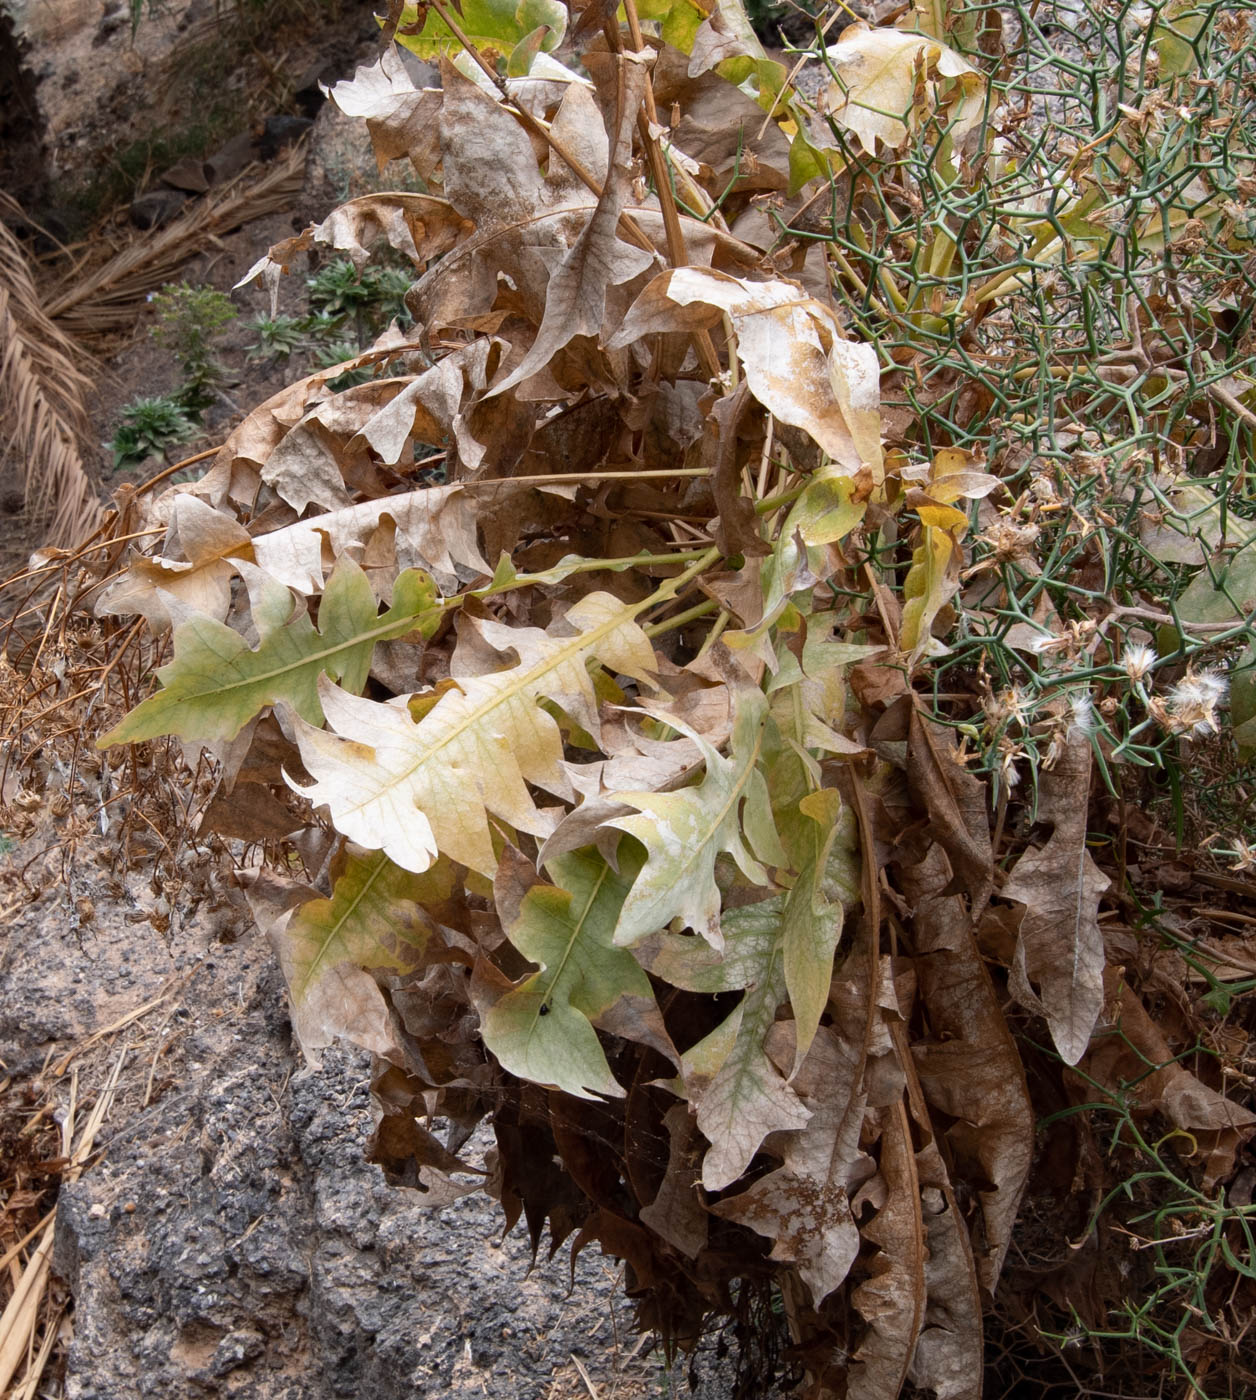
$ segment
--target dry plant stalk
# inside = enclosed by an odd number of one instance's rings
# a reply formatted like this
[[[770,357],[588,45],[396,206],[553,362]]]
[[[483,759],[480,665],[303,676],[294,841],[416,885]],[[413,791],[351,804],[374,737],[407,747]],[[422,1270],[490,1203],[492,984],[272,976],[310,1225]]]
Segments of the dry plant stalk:
[[[94,527],[101,511],[79,449],[88,427],[83,397],[90,383],[79,367],[83,352],[54,325],[42,302],[21,246],[7,225],[0,221],[0,416],[7,426],[2,449],[17,462],[28,511],[52,511],[46,532],[49,543],[69,546]]]
[[[250,221],[289,206],[303,181],[305,146],[299,143],[256,179],[248,170],[236,182],[196,203],[171,224],[134,238],[95,269],[78,264],[51,291],[46,312],[64,327],[79,336],[98,337],[130,333],[150,294],[176,277],[186,262],[217,236]]]

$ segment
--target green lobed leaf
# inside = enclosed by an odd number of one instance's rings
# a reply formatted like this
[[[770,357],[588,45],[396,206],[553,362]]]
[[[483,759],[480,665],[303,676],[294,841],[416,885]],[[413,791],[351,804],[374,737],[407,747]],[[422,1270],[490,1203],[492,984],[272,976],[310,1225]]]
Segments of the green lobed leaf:
[[[579,1097],[622,1096],[594,1029],[620,1002],[629,1001],[629,1015],[615,1020],[615,1029],[627,1034],[625,1022],[647,1027],[647,1043],[667,1042],[650,982],[632,954],[613,945],[612,938],[619,912],[641,860],[626,851],[618,873],[596,852],[586,849],[554,858],[547,866],[556,884],[535,884],[524,896],[516,919],[505,930],[513,946],[541,969],[502,996],[482,1016],[482,1038],[504,1069],[534,1083],[549,1085]]]
[[[786,859],[773,825],[766,786],[759,764],[764,738],[766,700],[761,691],[748,688],[739,695],[728,758],[677,720],[674,726],[693,740],[703,754],[707,772],[697,785],[668,793],[616,792],[613,799],[637,808],[639,815],[617,818],[606,823],[635,837],[646,848],[647,860],[626,898],[615,933],[615,944],[626,947],[679,918],[717,948],[722,945],[720,916],[721,894],[714,875],[718,856],[727,852],[752,884],[766,885],[769,877],[756,856],[779,866]]]
[[[542,26],[548,31],[541,38],[537,48],[549,53],[561,43],[567,27],[567,8],[558,0],[463,0],[458,7],[458,25],[478,50],[509,56]],[[461,52],[461,44],[435,10],[426,10],[426,21],[418,33],[404,32],[417,26],[421,7],[412,4],[404,6],[396,37],[398,43],[426,60]]]
[[[358,691],[366,684],[375,643],[434,628],[443,611],[429,575],[408,569],[396,581],[392,606],[382,615],[365,574],[349,557],[342,556],[328,582],[319,606],[318,630],[310,619],[304,601],[245,562],[236,562],[252,583],[253,618],[261,641],[255,650],[238,631],[208,616],[194,616],[174,630],[174,659],[156,672],[163,688],[136,707],[97,742],[99,748],[171,734],[190,741],[230,740],[263,708],[284,700],[312,724],[324,721],[316,684],[321,673],[338,678],[347,689]]]
[[[744,1173],[767,1133],[800,1129],[811,1115],[768,1057],[764,1044],[786,994],[784,968],[786,896],[776,895],[762,902],[728,911],[722,916],[726,943],[723,964],[715,962],[716,954],[695,938],[661,934],[642,951],[652,974],[689,990],[712,992],[745,987],[745,995],[723,1023],[683,1054],[682,1075],[699,1127],[712,1146],[703,1160],[702,1184],[711,1191],[724,1189]]]
[[[311,1000],[320,982],[334,969],[346,963],[365,970],[407,971],[419,961],[432,927],[421,906],[447,896],[451,887],[451,873],[447,862],[419,876],[398,867],[381,852],[365,852],[349,846],[343,870],[335,881],[331,899],[317,899],[300,906],[278,936],[280,955],[293,1003],[298,1007]]]

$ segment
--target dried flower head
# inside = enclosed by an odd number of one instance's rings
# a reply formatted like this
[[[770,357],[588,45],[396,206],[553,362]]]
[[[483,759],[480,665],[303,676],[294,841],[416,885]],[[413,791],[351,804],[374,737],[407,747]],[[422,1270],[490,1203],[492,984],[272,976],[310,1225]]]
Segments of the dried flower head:
[[[1172,733],[1192,738],[1218,732],[1217,708],[1225,699],[1228,687],[1225,677],[1213,671],[1189,672],[1171,688],[1165,703],[1153,701],[1151,708],[1158,722]]]
[[[1024,748],[1016,744],[1005,735],[998,742],[999,765],[1000,777],[1009,790],[1016,787],[1020,781],[1020,775],[1016,765],[1025,755]]]
[[[1153,647],[1141,644],[1131,644],[1126,647],[1122,655],[1121,664],[1132,682],[1141,682],[1151,671],[1159,659]]]
[[[1032,712],[1032,701],[1019,687],[1011,686],[995,694],[989,694],[983,704],[988,726],[993,730],[1001,729],[1011,724],[1017,724],[1023,728]]]
[[[1244,838],[1236,837],[1234,842],[1232,870],[1248,872],[1256,869],[1256,846],[1250,845]]]

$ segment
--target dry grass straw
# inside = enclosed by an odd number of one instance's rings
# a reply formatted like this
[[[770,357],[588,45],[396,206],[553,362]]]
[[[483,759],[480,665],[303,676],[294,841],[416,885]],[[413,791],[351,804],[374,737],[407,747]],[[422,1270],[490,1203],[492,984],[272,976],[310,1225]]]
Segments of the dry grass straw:
[[[219,236],[246,222],[288,207],[303,183],[305,144],[297,144],[258,177],[247,169],[234,183],[193,203],[179,218],[164,227],[131,239],[125,247],[94,268],[81,261],[50,290],[47,310],[69,333],[88,338],[130,333],[150,294],[175,278],[188,260]]]
[[[79,367],[84,352],[54,325],[38,293],[23,249],[6,224],[0,219],[0,419],[5,426],[0,449],[17,463],[28,511],[47,520],[46,539],[53,544],[70,545],[95,527],[101,512],[93,487],[85,470],[80,449],[89,427],[83,399],[91,383]]]
[[[30,1241],[36,1241],[18,1275],[11,1295],[0,1317],[0,1396],[7,1400],[33,1400],[59,1334],[64,1304],[51,1298],[48,1289],[57,1213],[54,1206],[33,1230],[3,1255],[0,1268],[13,1264]],[[122,1072],[132,1047],[128,1042],[118,1053],[89,1113],[80,1122],[79,1071],[75,1068],[71,1077],[69,1099],[61,1123],[61,1155],[67,1160],[59,1175],[63,1184],[76,1181],[88,1165],[95,1150],[96,1139],[114,1103]],[[150,1001],[85,1043],[79,1049],[136,1021],[167,1000],[165,994]],[[22,1379],[13,1383],[20,1370]]]

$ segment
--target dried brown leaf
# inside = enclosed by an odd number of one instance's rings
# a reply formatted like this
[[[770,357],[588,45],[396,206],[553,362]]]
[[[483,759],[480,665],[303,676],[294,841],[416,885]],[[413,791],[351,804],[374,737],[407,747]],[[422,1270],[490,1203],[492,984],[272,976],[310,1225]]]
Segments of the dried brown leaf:
[[[930,1035],[911,1044],[911,1055],[927,1101],[952,1121],[946,1131],[950,1159],[981,1201],[981,1229],[973,1247],[981,1284],[992,1295],[1008,1247],[1033,1156],[1035,1117],[1019,1056],[973,936],[971,919],[962,897],[943,893],[952,882],[950,867],[939,845],[934,845],[923,862],[904,867],[899,876],[903,891],[914,906],[913,928],[919,989],[927,1012]]]
[[[1176,1058],[1173,1048],[1129,984],[1122,980],[1116,990],[1112,1029],[1096,1034],[1085,1062],[1086,1073],[1123,1101],[1132,1094],[1144,1109],[1161,1111],[1171,1124],[1196,1139],[1207,1139],[1201,1144],[1184,1137],[1177,1145],[1187,1152],[1199,1144],[1207,1148],[1206,1187],[1230,1175],[1238,1148],[1256,1132],[1256,1114],[1204,1083]]]
[[[885,1400],[898,1395],[906,1379],[924,1321],[926,1298],[926,1248],[919,1182],[907,1108],[901,1099],[873,1115],[880,1146],[877,1174],[860,1190],[853,1203],[855,1211],[861,1214],[870,1207],[876,1212],[862,1230],[864,1238],[877,1248],[868,1265],[868,1276],[852,1291],[852,1301],[869,1327],[853,1356],[848,1389],[849,1400]]]
[[[697,1258],[708,1242],[709,1219],[698,1195],[701,1183],[700,1164],[705,1145],[687,1104],[677,1102],[667,1111],[663,1121],[668,1133],[669,1155],[663,1180],[653,1201],[640,1209],[640,1220],[689,1258]]]
[[[609,288],[630,282],[658,264],[657,256],[622,241],[617,234],[619,218],[629,191],[628,168],[637,113],[646,81],[645,67],[621,55],[619,62],[620,79],[611,140],[614,154],[602,194],[577,240],[550,276],[546,292],[544,313],[536,337],[526,355],[491,391],[494,395],[505,393],[545,368],[557,352],[578,336],[595,339],[603,334]]]
[[[1110,884],[1085,847],[1092,756],[1088,738],[1074,732],[1055,767],[1040,776],[1038,820],[1054,827],[1046,846],[1031,849],[1018,859],[1002,892],[1004,898],[1026,905],[1011,971],[1010,988],[1023,1005],[1046,1016],[1055,1045],[1067,1064],[1076,1064],[1085,1051],[1103,1006],[1104,945],[1097,918],[1099,899]]]
[[[874,1164],[859,1148],[866,1101],[862,1089],[865,1025],[861,1022],[842,1031],[855,1031],[854,1038],[825,1026],[818,1031],[792,1085],[813,1116],[804,1129],[773,1139],[783,1158],[783,1167],[756,1181],[747,1192],[712,1205],[711,1213],[746,1225],[773,1241],[772,1259],[795,1264],[817,1307],[844,1281],[859,1250],[859,1231],[851,1211],[850,1198],[874,1170]],[[772,1026],[765,1047],[783,1073],[791,1071],[795,1056],[793,1025],[786,1021]]]

